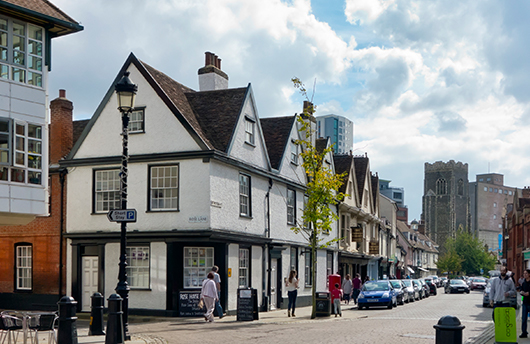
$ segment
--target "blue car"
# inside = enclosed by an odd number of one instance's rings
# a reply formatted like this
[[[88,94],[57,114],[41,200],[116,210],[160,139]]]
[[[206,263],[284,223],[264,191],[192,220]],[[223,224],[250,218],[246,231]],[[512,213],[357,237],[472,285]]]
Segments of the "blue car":
[[[389,310],[397,306],[397,294],[392,285],[388,280],[383,280],[379,281],[369,281],[364,284],[359,295],[358,300],[358,309],[368,308],[374,306],[386,306]]]

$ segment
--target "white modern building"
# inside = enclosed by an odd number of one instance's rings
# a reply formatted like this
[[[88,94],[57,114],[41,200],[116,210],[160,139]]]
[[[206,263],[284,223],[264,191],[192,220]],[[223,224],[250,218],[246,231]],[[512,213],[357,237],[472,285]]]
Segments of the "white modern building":
[[[79,31],[84,28],[48,1],[28,0],[0,1],[0,225],[18,225],[27,224],[39,215],[46,215],[48,211],[48,103],[48,74],[51,68],[51,39]]]
[[[321,116],[316,117],[317,121],[317,136],[320,138],[324,138],[329,137],[333,146],[335,154],[348,154],[353,148],[353,122],[345,117],[332,114]]]

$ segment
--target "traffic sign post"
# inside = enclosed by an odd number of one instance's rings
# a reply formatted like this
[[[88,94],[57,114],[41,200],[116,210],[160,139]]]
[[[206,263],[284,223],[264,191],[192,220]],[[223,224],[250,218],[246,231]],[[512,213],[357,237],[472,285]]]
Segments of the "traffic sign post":
[[[136,222],[137,218],[135,209],[125,209],[121,210],[110,210],[107,214],[109,221],[114,222]]]

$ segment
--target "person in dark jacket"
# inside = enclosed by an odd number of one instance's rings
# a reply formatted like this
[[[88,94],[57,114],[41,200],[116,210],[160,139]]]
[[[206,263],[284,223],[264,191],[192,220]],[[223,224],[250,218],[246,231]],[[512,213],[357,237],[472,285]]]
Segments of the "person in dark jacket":
[[[522,284],[520,293],[523,297],[522,310],[522,333],[519,338],[528,338],[527,323],[528,315],[530,311],[530,269],[526,269],[523,274],[524,280]]]

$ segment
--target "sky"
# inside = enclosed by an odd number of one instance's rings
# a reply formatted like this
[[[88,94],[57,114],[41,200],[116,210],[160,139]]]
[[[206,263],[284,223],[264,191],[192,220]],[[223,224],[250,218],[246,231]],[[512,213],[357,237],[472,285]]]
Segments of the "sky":
[[[74,103],[74,119],[90,118],[130,53],[188,87],[198,90],[197,70],[204,66],[204,53],[209,50],[220,57],[222,70],[229,75],[229,87],[244,87],[251,83],[260,117],[283,116],[301,112],[304,97],[292,86],[291,78],[298,77],[304,82],[316,107],[316,115],[338,114],[354,122],[354,155],[368,155],[372,172],[391,182],[391,186],[405,188],[405,203],[409,209],[409,221],[420,218],[423,190],[424,163],[453,160],[468,163],[470,183],[479,174],[490,172],[504,174],[505,185],[515,187],[530,185],[530,145],[524,144],[530,128],[530,21],[526,20],[530,9],[529,1],[430,0],[426,1],[396,0],[290,0],[145,0],[50,0],[84,27],[83,31],[52,40],[52,68],[49,78],[50,99],[57,98],[59,89],[66,89],[68,98]]]

